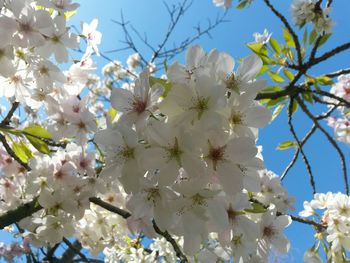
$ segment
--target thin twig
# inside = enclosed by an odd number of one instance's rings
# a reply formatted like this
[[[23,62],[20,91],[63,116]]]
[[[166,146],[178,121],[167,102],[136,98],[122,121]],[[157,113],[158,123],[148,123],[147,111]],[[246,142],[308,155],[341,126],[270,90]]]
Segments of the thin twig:
[[[180,262],[188,262],[188,261],[185,255],[184,255],[179,247],[176,242],[167,231],[161,231],[153,219],[152,223],[153,223],[154,230],[159,234],[163,236],[173,247],[176,253],[180,260]],[[131,212],[130,214],[129,212],[114,206],[96,197],[93,197],[88,200],[93,203],[104,208],[109,211],[117,214],[121,216],[126,219],[131,216]]]
[[[61,262],[63,263],[72,261],[77,254],[80,258],[82,260],[85,262],[90,262],[86,256],[80,251],[82,248],[82,246],[79,240],[75,240],[73,244],[67,239],[68,238],[63,237],[63,242],[69,247],[63,255],[59,262]]]
[[[338,96],[326,91],[320,90],[309,90],[309,92],[315,93],[321,95],[337,100],[342,103],[347,107],[350,108],[350,102]]]
[[[296,162],[300,152],[300,148],[298,147],[296,150],[294,155],[291,161],[286,168],[282,174],[280,178],[282,181],[285,178],[289,171],[294,165]],[[316,126],[314,125],[313,125],[310,130],[301,141],[301,146],[303,147],[304,145],[311,136],[316,130]]]
[[[152,219],[153,227],[156,232],[157,233],[162,236],[172,245],[175,252],[177,256],[180,260],[181,263],[183,263],[188,262],[188,261],[187,257],[183,254],[177,243],[167,231],[162,231],[157,225],[154,219],[153,221]]]
[[[8,125],[9,125],[9,124],[14,113],[17,109],[19,105],[19,102],[14,102],[12,105],[11,109],[10,109],[5,118],[1,121],[0,126],[1,127]]]
[[[300,43],[297,35],[294,31],[285,17],[271,4],[270,0],[264,0],[265,3],[270,9],[281,21],[287,29],[291,35],[295,44],[297,53],[298,63],[300,65],[302,65],[302,60]]]
[[[314,59],[313,60],[308,62],[308,66],[310,69],[310,67],[315,65],[332,57],[337,54],[346,50],[350,48],[350,42],[347,42],[325,53],[319,57]]]
[[[7,141],[4,135],[0,133],[0,140],[2,143],[7,153],[14,159],[22,166],[28,171],[32,170],[31,169],[28,164],[22,161],[15,153],[7,142]]]
[[[350,68],[346,69],[339,70],[331,73],[329,73],[324,76],[331,77],[329,78],[337,77],[341,75],[348,74],[350,73]]]
[[[347,170],[345,158],[344,154],[337,143],[327,131],[320,125],[318,120],[315,117],[309,110],[302,100],[298,97],[295,98],[298,102],[300,106],[307,116],[313,121],[316,126],[326,137],[331,144],[336,150],[341,160],[342,169],[343,173],[345,187],[345,191],[348,196],[349,194],[349,188]]]
[[[307,171],[309,175],[310,182],[314,195],[316,192],[316,187],[314,177],[312,171],[311,166],[306,155],[303,150],[303,146],[298,137],[295,131],[294,127],[292,123],[292,119],[293,111],[292,113],[293,107],[293,103],[295,103],[293,96],[290,100],[290,102],[288,110],[288,124],[291,132],[295,140],[296,141],[301,154],[306,167]]]

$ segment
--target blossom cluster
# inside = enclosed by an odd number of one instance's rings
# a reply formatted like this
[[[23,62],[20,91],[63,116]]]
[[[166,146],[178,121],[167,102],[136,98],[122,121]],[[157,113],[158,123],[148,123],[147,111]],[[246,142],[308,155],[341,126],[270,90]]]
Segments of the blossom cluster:
[[[0,242],[0,259],[2,259],[9,263],[15,262],[15,259],[24,255],[30,251],[28,246],[28,242],[23,242],[23,244],[16,244],[16,243],[9,245],[4,244],[6,243]]]
[[[313,200],[304,202],[304,210],[299,213],[302,217],[313,217],[320,221],[324,227],[317,229],[319,231],[315,236],[319,242],[323,240],[328,242],[327,259],[331,262],[346,262],[346,254],[350,249],[350,196],[340,193],[333,193],[329,192],[325,194],[321,193],[315,194]],[[305,262],[322,262],[319,256],[316,256],[320,245],[317,245],[307,252],[306,258],[310,257],[310,260]],[[310,261],[313,257],[314,261]]]
[[[330,33],[334,24],[334,23],[329,16],[330,11],[332,10],[328,7],[322,9],[318,3],[320,1],[314,0],[295,0],[291,6],[293,17],[296,24],[300,27],[304,26],[307,23],[312,23],[316,32],[320,34],[323,33]]]
[[[36,246],[52,246],[73,235],[95,256],[103,251],[107,262],[123,261],[133,262],[165,260],[176,261],[176,253],[171,245],[155,233],[154,224],[174,237],[190,260],[208,262],[233,258],[238,262],[266,262],[271,248],[286,253],[291,245],[282,232],[291,222],[290,216],[282,215],[292,208],[293,200],[282,186],[278,176],[265,169],[261,149],[256,144],[259,130],[271,120],[271,112],[254,100],[258,92],[266,86],[265,81],[255,79],[263,63],[255,54],[245,58],[235,72],[233,57],[215,49],[207,53],[198,45],[188,49],[185,66],[176,62],[168,67],[165,76],[158,78],[154,77],[155,65],[148,63],[137,53],[128,58],[126,68],[119,60],[112,61],[103,68],[104,80],[93,74],[95,66],[91,55],[99,54],[98,45],[101,41],[101,33],[96,30],[97,20],[82,24],[82,32],[78,37],[66,25],[68,14],[79,6],[69,0],[62,1],[50,0],[13,0],[1,1],[0,26],[0,96],[20,103],[29,117],[14,116],[6,129],[1,131],[14,149],[17,145],[26,155],[30,169],[26,169],[4,150],[0,148],[0,215],[24,203],[33,202],[42,209],[19,222],[25,240]],[[31,120],[47,129],[52,144],[43,149],[33,143],[26,145],[25,138],[33,138],[24,133],[17,137]],[[94,197],[131,213],[126,220],[89,201]],[[66,72],[59,65],[70,61],[69,49],[78,49],[80,38],[87,42],[86,48],[79,60],[75,60]],[[144,236],[154,239],[148,250],[134,236]]]
[[[120,113],[114,122],[107,124],[107,129],[98,131],[93,139],[103,152],[106,164],[99,177],[108,182],[119,181],[128,195],[125,207],[133,214],[127,219],[129,228],[135,234],[141,231],[148,236],[155,236],[152,220],[163,230],[167,230],[175,236],[183,236],[183,248],[186,254],[195,255],[207,241],[210,233],[216,233],[219,244],[235,259],[249,260],[257,256],[263,261],[267,259],[268,251],[272,246],[282,252],[288,252],[289,243],[282,233],[283,228],[289,225],[290,217],[276,215],[277,208],[287,212],[292,201],[280,186],[278,177],[269,172],[263,171],[264,167],[262,158],[256,146],[257,131],[271,120],[271,112],[254,101],[257,92],[265,86],[265,82],[254,79],[263,64],[257,56],[246,57],[236,72],[232,72],[234,61],[228,54],[213,50],[207,54],[200,46],[194,46],[187,51],[186,65],[175,63],[168,67],[166,77],[171,86],[170,91],[164,93],[164,87],[158,83],[151,84],[149,71],[144,69],[134,83],[111,91],[111,105]],[[256,213],[257,206],[261,208],[260,213]]]
[[[350,125],[349,114],[350,112],[348,107],[342,106],[343,107],[338,107],[338,111],[341,116],[333,116],[328,118],[328,125],[334,129],[336,139],[350,146]],[[346,75],[342,75],[338,77],[338,81],[334,84],[332,86],[330,93],[350,103],[350,75],[348,74]],[[336,99],[326,97],[325,99],[327,102],[335,104],[338,103]],[[329,106],[332,107],[334,106]]]

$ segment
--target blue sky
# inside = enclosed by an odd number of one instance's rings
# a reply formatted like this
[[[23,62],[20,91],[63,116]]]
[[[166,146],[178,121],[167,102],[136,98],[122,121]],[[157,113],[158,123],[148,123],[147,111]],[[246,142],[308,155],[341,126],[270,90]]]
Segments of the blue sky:
[[[104,53],[110,50],[125,47],[120,41],[124,36],[122,30],[111,20],[120,20],[121,9],[126,20],[130,22],[142,34],[146,32],[149,40],[155,47],[166,33],[169,18],[161,0],[106,0],[102,1],[94,0],[81,0],[78,12],[68,23],[80,27],[80,21],[90,22],[94,18],[99,18],[99,25],[98,30],[103,33],[102,44],[99,49]],[[237,61],[241,58],[250,54],[249,48],[244,47],[246,43],[253,41],[252,33],[261,32],[266,28],[271,32],[276,39],[282,40],[281,22],[264,6],[263,1],[255,1],[250,7],[241,11],[233,9],[229,10],[226,18],[229,22],[222,24],[211,33],[212,38],[205,36],[195,43],[203,46],[209,52],[213,47],[228,53]],[[313,138],[306,144],[305,151],[311,162],[319,192],[334,191],[332,192],[343,191],[344,187],[341,172],[340,161],[335,151],[318,131]],[[263,154],[267,168],[277,173],[281,174],[293,156],[294,150],[279,151],[275,149],[280,142],[293,139],[288,129],[286,113],[282,112],[280,116],[271,124],[260,132],[259,142],[263,147]],[[224,10],[213,5],[210,0],[194,0],[193,4],[173,34],[169,42],[170,47],[174,41],[178,42],[195,33],[194,27],[199,23],[204,27],[208,24],[208,18],[215,19],[217,15],[222,15]],[[303,200],[310,200],[312,196],[308,176],[304,165],[300,159],[283,182],[291,195],[296,198],[294,215],[301,210]],[[348,10],[350,10],[350,1],[340,0],[334,2],[331,16],[335,21],[334,36],[320,49],[319,54],[333,46],[349,41],[350,37]],[[304,251],[313,245],[313,231],[310,226],[306,226],[294,222],[285,232],[290,239],[292,244],[291,253],[283,262],[301,262]],[[312,73],[317,74],[331,72],[343,68],[349,67],[350,52],[344,52],[315,69]],[[302,138],[312,124],[299,110],[295,116],[296,132]],[[280,10],[291,20],[289,6],[291,1],[275,1],[276,7]],[[111,58],[125,62],[131,50],[115,53],[106,54]],[[140,44],[139,48],[146,58],[150,58],[151,53],[144,45]],[[99,74],[102,67],[107,62],[102,58],[96,58]],[[349,159],[349,150],[341,144],[343,150]],[[176,59],[183,62],[185,55],[181,53]],[[178,3],[174,0],[165,0],[169,5]]]
[[[126,21],[130,22],[141,34],[146,33],[151,43],[156,45],[166,32],[168,17],[161,0],[143,1],[132,1],[128,0],[110,1],[83,0],[79,12],[70,22],[77,25],[81,20],[89,21],[96,17],[99,19],[99,29],[103,34],[101,50],[106,51],[125,47],[120,41],[124,38],[121,29],[110,20],[119,20],[122,9]],[[251,52],[245,47],[246,43],[253,41],[252,33],[261,32],[266,28],[271,32],[276,39],[281,40],[282,36],[281,22],[264,6],[263,1],[254,1],[253,5],[242,11],[233,9],[229,10],[226,19],[230,21],[223,24],[211,32],[212,39],[206,36],[195,42],[208,51],[213,48],[229,53],[237,61]],[[318,131],[305,147],[305,151],[310,160],[316,180],[316,184],[318,192],[334,191],[333,192],[343,191],[344,187],[339,159],[335,151],[320,133]],[[282,173],[294,154],[294,150],[277,151],[276,147],[280,142],[293,139],[288,129],[286,112],[282,112],[280,116],[269,126],[261,130],[259,142],[263,147],[263,154],[265,159],[266,167],[278,174]],[[214,19],[225,11],[220,8],[215,8],[210,0],[194,0],[193,4],[174,33],[169,43],[177,42],[195,33],[193,27],[200,23],[205,26],[208,18]],[[296,198],[294,215],[301,210],[303,201],[312,199],[312,194],[307,173],[303,162],[299,160],[286,178],[284,183],[291,195]],[[350,37],[348,11],[350,7],[350,1],[334,1],[332,17],[335,21],[334,33],[331,39],[320,49],[319,54],[335,46],[348,41]],[[313,245],[313,229],[309,226],[305,226],[299,223],[294,223],[285,231],[292,244],[290,255],[282,260],[286,262],[301,262],[304,251]],[[311,73],[320,74],[330,72],[349,66],[350,52],[344,52],[315,69]],[[299,137],[303,137],[311,126],[311,122],[299,110],[293,119]],[[276,7],[291,21],[290,6],[291,1],[271,1],[277,3]],[[125,61],[130,52],[109,53],[110,58]],[[140,43],[139,47],[148,59],[151,53]],[[180,54],[176,59],[182,62],[184,61],[184,54]],[[349,152],[345,145],[341,146],[349,158]],[[97,59],[100,66],[106,62],[102,59]],[[165,1],[171,5],[178,1]]]

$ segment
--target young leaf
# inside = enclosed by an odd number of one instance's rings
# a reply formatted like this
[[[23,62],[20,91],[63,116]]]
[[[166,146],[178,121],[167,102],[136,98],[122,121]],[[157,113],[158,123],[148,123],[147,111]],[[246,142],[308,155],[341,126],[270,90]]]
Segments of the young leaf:
[[[295,43],[292,36],[288,30],[289,29],[284,28],[283,31],[283,35],[287,45],[292,48],[293,48],[297,47],[295,45]]]
[[[275,109],[273,112],[271,121],[273,121],[281,112],[285,106],[285,104],[279,104]]]
[[[321,39],[320,40],[318,47],[322,46],[323,44],[327,42],[327,41],[330,37],[332,34],[330,33],[328,34],[323,35]]]
[[[114,120],[118,112],[117,110],[111,107],[108,111],[107,115],[108,114],[110,117],[112,122]]]
[[[278,74],[274,72],[270,71],[269,70],[268,74],[271,79],[275,82],[280,83],[280,82],[284,82],[284,79]]]
[[[21,143],[13,142],[12,147],[13,150],[16,155],[22,162],[27,163],[28,163],[29,158],[31,158],[31,154],[29,154],[28,149],[25,145],[26,144]]]
[[[333,80],[330,78],[326,76],[321,76],[316,78],[315,77],[315,81],[321,85],[331,85],[333,84]]]
[[[313,43],[317,36],[317,32],[314,30],[310,33],[309,38],[309,45],[311,45]]]
[[[165,98],[171,89],[171,82],[170,84],[167,80],[150,76],[149,79],[150,85],[151,87],[156,84],[161,84],[159,85],[163,86],[164,90],[162,97],[164,97]]]
[[[308,33],[307,30],[307,28],[305,28],[303,36],[303,46],[306,46]]]
[[[25,134],[26,137],[33,146],[40,152],[46,154],[50,154],[50,151],[47,144],[44,141],[30,135]]]
[[[261,204],[257,203],[253,203],[251,204],[252,208],[250,209],[245,209],[246,212],[253,213],[264,213],[268,210]]]
[[[268,108],[271,108],[275,106],[281,102],[282,102],[287,98],[285,97],[281,97],[276,99],[272,99],[267,103],[266,107]]]
[[[39,137],[45,139],[52,139],[52,135],[44,128],[38,125],[34,124],[31,125],[23,129],[22,132],[26,135],[31,135],[35,137]]]
[[[293,73],[285,69],[286,70],[283,70],[284,75],[291,81],[295,78],[294,77]]]
[[[282,142],[278,145],[276,149],[279,150],[284,150],[288,149],[292,147],[297,147],[297,143],[293,141],[285,141],[283,142]]]
[[[241,9],[245,8],[246,6],[249,2],[249,0],[245,0],[241,1],[237,6],[236,9],[240,10]]]
[[[271,37],[269,42],[273,50],[278,54],[282,53],[281,52],[281,48],[277,40]]]

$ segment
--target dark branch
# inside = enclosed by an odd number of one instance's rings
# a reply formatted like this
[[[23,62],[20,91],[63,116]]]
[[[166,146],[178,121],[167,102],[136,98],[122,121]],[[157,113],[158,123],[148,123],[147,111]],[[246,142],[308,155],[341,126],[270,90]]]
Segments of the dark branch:
[[[301,49],[298,37],[294,31],[285,17],[271,4],[270,0],[264,0],[265,3],[270,9],[281,21],[287,29],[291,35],[295,44],[297,53],[298,60],[298,64],[302,66],[302,62]]]
[[[32,170],[31,169],[28,164],[22,161],[15,153],[7,142],[5,137],[4,135],[0,133],[0,140],[2,143],[7,153],[14,159],[22,166],[28,171]]]
[[[36,212],[40,211],[42,209],[36,198],[31,201],[27,203],[20,205],[15,209],[7,212],[1,215],[0,216],[0,229],[1,229],[14,223],[16,223],[25,218],[30,216]]]
[[[291,132],[295,140],[296,141],[306,167],[308,174],[309,174],[310,184],[313,190],[313,194],[317,193],[316,192],[316,187],[314,178],[309,161],[305,153],[304,152],[302,143],[299,140],[293,125],[292,123],[292,119],[293,111],[292,113],[293,107],[293,103],[297,103],[294,100],[293,96],[290,101],[289,107],[288,110],[288,124]]]
[[[316,118],[309,110],[305,104],[300,98],[296,97],[296,99],[304,112],[314,123],[319,130],[323,133],[331,144],[336,150],[341,160],[341,162],[345,186],[345,191],[348,196],[349,194],[349,190],[348,179],[346,163],[344,154],[337,143],[331,135],[320,125],[318,120]]]
[[[12,117],[14,113],[17,109],[19,105],[19,102],[14,102],[12,105],[11,109],[10,109],[5,118],[1,121],[0,126],[1,127],[9,125]]]

